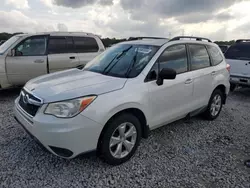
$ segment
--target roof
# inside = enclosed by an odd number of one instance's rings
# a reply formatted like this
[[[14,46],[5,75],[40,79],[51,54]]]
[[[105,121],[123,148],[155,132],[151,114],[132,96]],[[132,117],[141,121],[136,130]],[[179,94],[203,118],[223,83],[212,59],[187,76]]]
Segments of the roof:
[[[150,45],[157,46],[161,46],[168,42],[170,40],[166,39],[144,39],[142,40],[136,40],[128,41],[120,43],[121,44],[132,44],[137,45],[135,44],[139,45],[137,44],[142,45]]]

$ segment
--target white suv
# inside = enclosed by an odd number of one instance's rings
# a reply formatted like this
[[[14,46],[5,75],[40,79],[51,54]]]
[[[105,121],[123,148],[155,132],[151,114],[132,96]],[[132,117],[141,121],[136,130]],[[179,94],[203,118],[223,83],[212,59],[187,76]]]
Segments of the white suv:
[[[73,158],[82,153],[95,150],[110,164],[120,164],[128,160],[135,152],[142,137],[147,138],[149,131],[182,118],[191,116],[201,113],[210,120],[217,118],[229,92],[229,71],[223,55],[218,46],[210,41],[206,42],[200,38],[194,38],[197,40],[188,40],[177,37],[171,40],[158,39],[136,40],[115,45],[90,62],[83,70],[73,69],[39,77],[28,82],[22,90],[20,95],[15,102],[15,114],[16,118],[30,134],[52,153],[58,156],[66,158]]]
[[[227,51],[225,54],[226,59],[227,63],[231,66],[230,76],[230,80],[231,86],[230,88],[232,92],[237,86],[250,87],[250,39],[240,39],[242,40],[237,40]]]

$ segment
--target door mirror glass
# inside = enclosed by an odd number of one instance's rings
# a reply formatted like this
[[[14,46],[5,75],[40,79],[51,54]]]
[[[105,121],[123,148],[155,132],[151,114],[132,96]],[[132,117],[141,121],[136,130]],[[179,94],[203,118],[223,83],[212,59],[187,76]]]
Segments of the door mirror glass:
[[[176,78],[176,74],[177,74],[175,70],[173,69],[168,68],[164,68],[160,71],[159,76],[159,78],[163,80],[165,79],[170,80],[172,80]]]

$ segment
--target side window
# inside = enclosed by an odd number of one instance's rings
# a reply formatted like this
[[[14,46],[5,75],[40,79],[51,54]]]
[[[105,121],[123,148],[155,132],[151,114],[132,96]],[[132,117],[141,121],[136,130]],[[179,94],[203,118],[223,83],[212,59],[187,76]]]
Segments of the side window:
[[[201,45],[195,45],[191,44],[193,45],[189,45],[190,56],[191,62],[191,70],[196,70],[208,67],[210,66],[210,59],[206,49],[205,46]]]
[[[94,52],[98,52],[99,48],[97,43],[95,39],[91,37],[74,37],[74,42],[77,54],[78,53],[83,53]]]
[[[75,53],[75,47],[74,46],[73,37],[66,37],[66,40],[68,53]]]
[[[40,36],[36,37],[32,37],[25,40],[20,44],[16,47],[16,52],[15,56],[36,56],[45,55],[46,51],[46,37],[44,36]]]
[[[64,37],[51,37],[49,40],[48,49],[48,53],[51,54],[56,54],[67,53],[67,49],[66,38]]]
[[[158,62],[160,63],[160,70],[164,68],[171,68],[175,70],[176,70],[177,74],[183,73],[188,71],[188,62],[186,50],[186,46],[183,44],[179,45],[175,45],[167,48],[159,58]]]
[[[221,63],[223,60],[223,58],[219,50],[217,50],[219,49],[213,46],[207,46],[209,52],[213,62],[213,65],[217,65]]]

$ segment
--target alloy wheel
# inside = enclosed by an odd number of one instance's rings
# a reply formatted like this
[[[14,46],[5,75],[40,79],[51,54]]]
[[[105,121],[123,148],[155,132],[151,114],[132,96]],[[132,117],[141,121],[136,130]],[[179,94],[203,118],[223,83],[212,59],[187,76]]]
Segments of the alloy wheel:
[[[109,146],[110,152],[113,157],[119,159],[126,157],[132,150],[134,147],[136,143],[137,136],[137,132],[136,128],[132,123],[126,122],[127,123],[123,123],[116,128],[112,135],[110,139]]]

